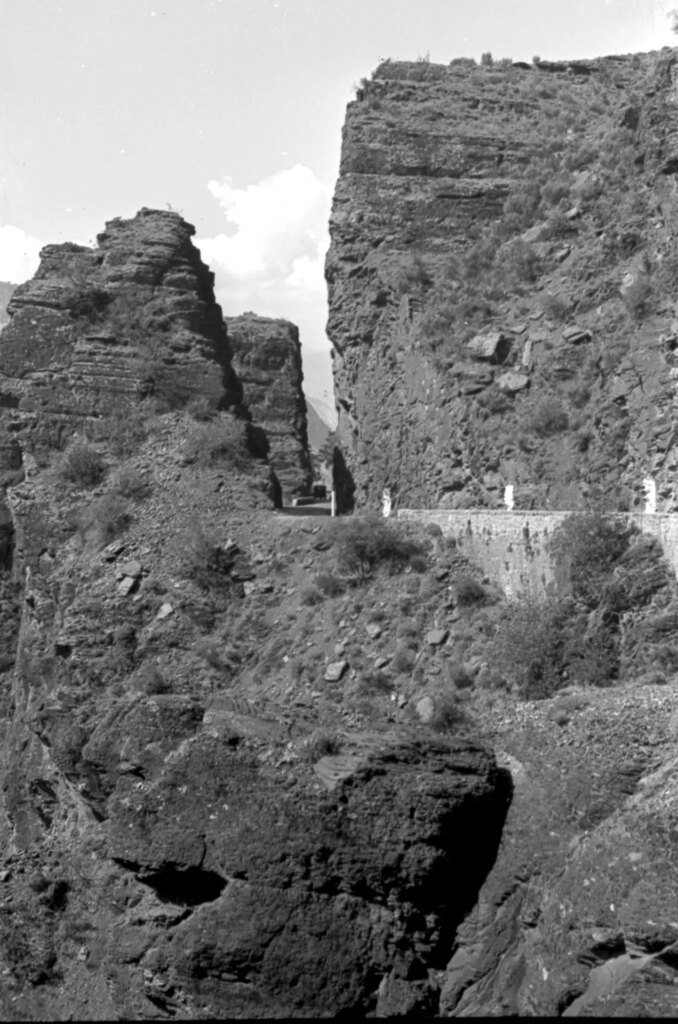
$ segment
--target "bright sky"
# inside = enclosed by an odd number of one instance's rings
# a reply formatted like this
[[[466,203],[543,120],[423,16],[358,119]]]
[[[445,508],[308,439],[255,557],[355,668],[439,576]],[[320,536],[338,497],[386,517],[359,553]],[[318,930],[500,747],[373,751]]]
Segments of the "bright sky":
[[[322,273],[331,196],[337,174],[345,104],[354,97],[353,85],[383,58],[411,59],[428,54],[435,63],[490,51],[497,57],[558,59],[643,51],[678,44],[666,14],[678,0],[0,0],[0,280],[22,281],[34,273],[41,244],[73,240],[91,244],[107,219],[132,216],[141,206],[178,209],[197,229],[197,244],[216,275],[217,296],[228,316],[248,310],[292,319],[301,329],[308,392],[322,398],[330,390],[329,345],[325,336],[326,294]]]

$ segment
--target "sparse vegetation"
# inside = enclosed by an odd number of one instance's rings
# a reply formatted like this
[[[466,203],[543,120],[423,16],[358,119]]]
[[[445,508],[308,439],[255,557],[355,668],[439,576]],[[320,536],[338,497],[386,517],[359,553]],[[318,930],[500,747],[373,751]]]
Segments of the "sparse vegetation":
[[[118,537],[130,526],[132,519],[127,502],[118,494],[111,492],[107,492],[83,510],[80,515],[79,524],[82,535],[94,536],[99,546],[103,546]]]
[[[446,853],[457,801],[449,750],[463,761],[469,808],[479,796],[498,839],[508,796],[507,763],[450,739],[478,714],[485,734],[510,757],[514,779],[522,762],[534,786],[536,838],[528,836],[531,807],[521,816],[529,863],[542,874],[541,847],[547,848],[549,878],[589,820],[561,813],[578,771],[582,790],[622,788],[624,802],[639,773],[654,771],[674,727],[653,692],[589,693],[591,708],[578,717],[574,702],[527,708],[515,699],[547,699],[562,689],[611,686],[619,678],[640,686],[674,683],[678,671],[678,587],[655,542],[591,511],[568,519],[553,538],[559,585],[546,600],[508,602],[438,527],[376,517],[290,518],[269,508],[238,471],[247,471],[249,426],[207,400],[192,398],[199,376],[176,371],[201,357],[197,336],[181,340],[168,313],[165,340],[145,336],[155,290],[146,286],[133,324],[115,329],[158,396],[167,384],[167,414],[155,428],[140,414],[84,417],[97,432],[64,479],[77,486],[58,486],[57,468],[38,477],[32,448],[73,429],[68,410],[37,414],[27,405],[7,411],[8,430],[16,430],[17,565],[2,572],[27,579],[5,618],[17,623],[24,612],[17,664],[15,632],[0,668],[17,675],[2,700],[8,724],[16,711],[18,732],[8,731],[7,814],[31,804],[30,836],[8,863],[0,916],[5,966],[29,985],[50,979],[64,927],[34,928],[36,909],[51,919],[61,912],[57,864],[71,838],[77,854],[67,863],[77,892],[72,911],[95,919],[98,893],[104,884],[115,911],[156,886],[161,903],[193,887],[210,897],[220,865],[208,854],[202,869],[183,870],[186,850],[164,867],[156,855],[173,843],[186,808],[190,836],[229,845],[229,830],[238,827],[237,865],[268,862],[268,836],[294,925],[331,925],[336,894],[373,892],[375,884],[399,915],[407,970],[412,929],[425,930],[421,965],[375,1003],[374,989],[391,953],[380,947],[360,975],[368,979],[364,995],[350,989],[352,1007],[435,1012],[433,971],[450,944],[435,938],[437,910],[452,924],[467,908],[445,899],[439,879],[456,874]],[[394,505],[436,505],[446,530],[447,507],[499,509],[504,481],[515,481],[519,508],[572,507],[591,500],[591,480],[612,494],[615,475],[637,491],[615,503],[637,508],[640,459],[665,458],[657,483],[663,497],[669,491],[672,441],[670,368],[678,359],[670,308],[653,307],[678,284],[678,262],[658,258],[670,226],[672,172],[662,176],[656,144],[644,113],[639,146],[626,132],[612,133],[609,158],[592,118],[594,91],[616,62],[600,60],[591,76],[513,68],[489,56],[446,69],[421,60],[400,66],[399,81],[363,80],[364,106],[352,108],[364,161],[357,224],[339,217],[334,237],[349,240],[349,260],[330,261],[329,274],[350,274],[349,307],[364,335],[342,352],[340,335],[334,364],[342,366],[341,441],[354,428],[372,466],[350,457],[358,503],[370,478],[370,500],[399,473]],[[128,941],[133,972],[187,983],[173,996],[158,995],[158,1012],[197,1012],[204,1002],[188,990],[201,964],[212,975],[225,964],[207,932],[189,921],[188,942],[151,944],[154,922]],[[55,778],[80,794],[95,813],[110,805],[120,864],[101,874],[107,830],[82,817],[65,833]],[[665,366],[656,416],[628,393],[643,373],[645,335],[652,335],[653,374]],[[493,152],[477,141],[495,137],[496,117],[523,124],[537,112],[549,125]],[[619,293],[624,271],[652,252],[651,289],[640,303]],[[399,108],[419,102],[411,150],[396,153]],[[384,139],[393,139],[393,159],[417,167],[416,181],[391,174],[383,188]],[[62,963],[77,957],[100,964],[106,945],[96,927]],[[54,770],[24,779],[20,759],[26,751],[48,750]],[[542,532],[513,536],[516,557],[545,554]],[[196,302],[177,286],[168,305],[176,320],[197,316]],[[286,959],[308,943],[291,929],[266,952]],[[643,831],[643,857],[629,861],[621,850],[617,875],[633,875],[655,856]],[[529,912],[557,907],[559,892],[537,884]],[[480,330],[497,331],[506,353],[464,343]],[[309,897],[296,883],[326,895],[312,921],[294,901]],[[332,929],[330,958],[348,978],[355,949],[347,961]],[[495,848],[486,829],[476,884],[491,864]],[[292,970],[299,1012],[313,979]],[[426,77],[450,77],[461,102],[450,103],[445,81],[428,90]],[[606,95],[611,121],[640,123]],[[631,181],[627,194],[613,185],[619,159]],[[661,208],[652,209],[643,192],[661,182]],[[372,434],[360,419],[373,404],[380,431]],[[582,936],[570,927],[567,955],[576,959]],[[81,505],[85,544],[69,533]],[[340,454],[332,436],[321,453],[328,465]],[[355,935],[370,930],[356,900]],[[80,855],[85,833],[101,856]],[[10,526],[1,536],[8,564],[12,556]],[[41,875],[29,873],[34,837]],[[59,310],[66,332],[85,334]],[[91,550],[131,530],[105,553]],[[660,811],[657,793],[642,830]],[[552,1004],[559,979],[542,987]],[[648,159],[638,177],[634,154]],[[178,922],[191,912],[169,906]],[[630,321],[649,313],[642,331]]]
[[[567,412],[557,399],[541,401],[533,410],[530,416],[529,423],[531,429],[538,437],[547,437],[564,432],[569,427],[569,418]]]
[[[645,311],[647,302],[652,292],[652,288],[648,271],[632,273],[623,283],[621,290],[621,297],[624,305],[630,317],[636,320],[641,319]]]
[[[574,597],[588,608],[592,608],[599,604],[603,592],[611,577],[613,571],[628,547],[632,531],[625,521],[594,510],[570,515],[558,527],[553,536],[550,547],[561,574],[561,586],[567,581]]]
[[[194,398],[187,404],[187,411],[192,418],[199,422],[208,422],[212,420],[216,417],[218,411],[216,401],[208,396],[202,395]]]
[[[129,456],[136,452],[140,445],[146,440],[148,432],[148,410],[137,407],[132,407],[109,414],[93,423],[88,432],[90,437],[97,442],[101,442],[109,446],[111,451],[118,456]]]
[[[207,638],[202,638],[196,646],[196,651],[205,661],[209,666],[220,671],[224,666],[222,655],[222,648],[214,641]]]
[[[454,586],[457,602],[460,606],[465,607],[478,604],[484,601],[487,597],[487,593],[483,585],[470,575],[461,574],[454,578]]]
[[[148,695],[155,695],[164,694],[170,692],[172,688],[170,683],[157,666],[151,663],[147,663],[142,666],[137,675],[137,685],[142,692]]]
[[[559,573],[558,593],[569,590],[570,597],[554,597],[542,602],[523,600],[511,604],[498,628],[494,642],[494,659],[514,682],[522,697],[545,698],[571,682],[586,686],[608,686],[622,675],[655,669],[673,671],[678,665],[678,645],[662,642],[673,635],[678,617],[669,612],[665,620],[649,611],[659,595],[669,593],[673,581],[657,543],[652,538],[637,538],[625,520],[596,511],[569,515],[555,532],[550,548]],[[631,613],[628,625],[624,625],[624,614]]]
[[[391,667],[395,673],[402,674],[411,672],[415,666],[416,658],[413,652],[408,647],[399,647],[396,651],[391,662]]]
[[[342,744],[342,740],[338,733],[320,729],[314,732],[304,741],[302,751],[302,758],[312,765],[324,757],[338,754],[341,750]]]
[[[319,604],[323,601],[323,594],[314,586],[307,586],[302,589],[300,596],[300,600],[303,605],[312,606]]]
[[[368,579],[378,566],[384,566],[389,572],[398,572],[410,564],[413,557],[425,555],[423,545],[407,537],[399,525],[386,522],[377,516],[351,517],[338,525],[335,534],[335,545],[340,571],[356,575],[362,581]]]
[[[461,704],[458,698],[451,694],[446,694],[436,698],[434,702],[434,712],[428,723],[430,728],[436,732],[443,733],[454,731],[464,724],[468,723],[468,714]]]
[[[249,468],[250,460],[246,445],[245,425],[233,417],[223,414],[216,419],[201,424],[193,429],[184,444],[183,459],[186,464],[196,464],[202,467],[208,467],[222,464],[244,469]]]
[[[363,673],[358,684],[358,690],[362,695],[389,694],[392,690],[392,681],[390,676],[385,672],[381,670],[371,670]]]
[[[426,290],[434,282],[422,256],[415,253],[408,261],[398,267],[394,280],[394,287],[397,294],[416,293]]]
[[[473,680],[463,665],[456,662],[451,662],[446,667],[446,675],[450,682],[458,689],[467,689],[473,685]]]
[[[504,673],[515,682],[519,694],[528,699],[542,699],[550,696],[565,685],[568,680],[565,675],[571,638],[568,627],[572,619],[572,604],[556,600],[540,602],[525,599],[513,603],[508,609],[498,628],[494,642],[493,657]]]
[[[103,319],[112,299],[111,295],[106,289],[89,285],[80,285],[76,283],[69,297],[68,307],[72,319],[81,319],[96,323]]]
[[[198,525],[196,529],[189,531],[183,538],[179,553],[184,573],[201,587],[207,590],[222,586],[226,583],[233,564],[233,556],[212,533]]]
[[[547,292],[542,301],[542,308],[547,317],[556,321],[563,321],[567,319],[570,313],[570,303],[560,295]]]
[[[59,464],[59,475],[65,480],[87,488],[94,487],[103,481],[107,472],[107,464],[99,452],[86,442],[76,442],[64,455]]]
[[[132,466],[122,466],[116,473],[113,478],[112,483],[113,489],[124,498],[139,500],[146,498],[152,493],[152,486],[147,475],[140,472]]]
[[[324,572],[316,575],[313,579],[313,584],[320,593],[328,597],[336,597],[344,593],[346,589],[344,584],[335,574]]]

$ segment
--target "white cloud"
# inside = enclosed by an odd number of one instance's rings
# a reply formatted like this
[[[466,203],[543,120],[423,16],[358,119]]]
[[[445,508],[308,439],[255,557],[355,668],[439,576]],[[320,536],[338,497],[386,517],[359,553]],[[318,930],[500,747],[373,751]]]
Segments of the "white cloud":
[[[639,4],[639,12],[641,16],[640,32],[634,45],[634,52],[647,50],[660,49],[664,46],[675,46],[677,42],[676,35],[672,32],[673,18],[673,11],[677,6],[675,0],[655,0],[648,12],[643,3]]]
[[[282,283],[293,271],[295,259],[317,259],[319,242],[326,241],[331,189],[321,183],[309,168],[298,164],[244,188],[235,188],[228,177],[220,182],[213,180],[208,183],[209,190],[221,205],[231,228],[229,232],[197,241],[206,261],[215,264],[214,269],[236,278],[244,278],[256,275],[268,282],[278,280]]]
[[[208,188],[223,209],[227,223],[226,231],[215,236],[195,240],[203,259],[215,273],[217,295],[226,315],[235,315],[248,310],[267,316],[287,318],[299,326],[302,344],[306,350],[329,349],[325,328],[327,317],[327,298],[324,277],[324,261],[329,242],[328,225],[333,188],[322,183],[310,168],[298,164],[244,188],[235,187],[229,178],[209,181]]]
[[[11,225],[0,226],[0,280],[15,283],[21,283],[32,277],[39,265],[39,253],[44,244],[21,229]]]
[[[326,293],[326,285],[324,275],[324,267],[325,257],[329,244],[329,233],[325,230],[322,240],[318,243],[315,258],[305,255],[295,258],[292,262],[292,271],[284,282],[291,287],[320,293],[324,300]]]

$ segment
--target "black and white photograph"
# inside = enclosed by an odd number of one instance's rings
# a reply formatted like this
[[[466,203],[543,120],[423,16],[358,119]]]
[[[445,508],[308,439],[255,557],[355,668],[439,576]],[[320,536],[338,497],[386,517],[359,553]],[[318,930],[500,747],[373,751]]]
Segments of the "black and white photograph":
[[[0,0],[0,1022],[501,1018],[678,1018],[678,0]]]

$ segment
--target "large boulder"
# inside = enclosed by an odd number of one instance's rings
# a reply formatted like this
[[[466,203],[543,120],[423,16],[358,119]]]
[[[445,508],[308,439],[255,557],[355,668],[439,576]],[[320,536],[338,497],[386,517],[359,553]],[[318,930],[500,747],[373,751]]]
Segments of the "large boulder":
[[[480,892],[478,902],[457,933],[457,947],[445,973],[440,1007],[442,1014],[457,1016],[674,1016],[678,1011],[678,920],[675,830],[678,796],[673,780],[678,760],[678,697],[672,687],[630,685],[620,690],[573,692],[547,701],[523,703],[512,710],[505,708],[492,730],[500,761],[512,774],[514,794],[497,860]]]
[[[438,1000],[437,972],[451,947],[456,926],[469,909],[497,848],[509,791],[491,756],[473,741],[425,741],[392,734],[353,738],[354,757],[328,786],[310,769],[264,769],[253,742],[234,729],[228,737],[218,736],[205,732],[182,744],[154,778],[141,786],[131,774],[121,778],[109,804],[109,855],[164,901],[190,910],[167,934],[148,932],[148,918],[136,916],[144,950],[139,978],[147,995],[172,988],[180,990],[187,1006],[218,1016],[363,1014],[387,1006],[390,1012],[416,1004],[434,1011]]]

